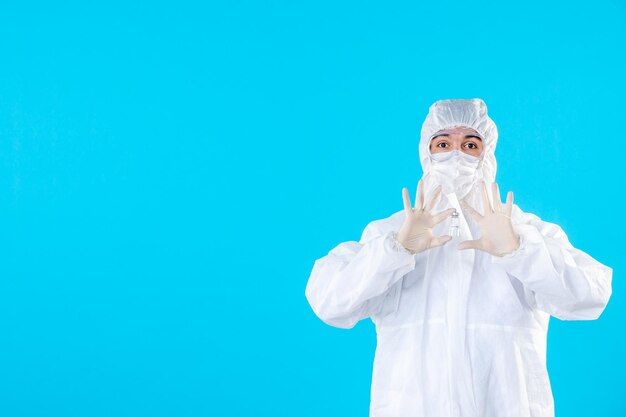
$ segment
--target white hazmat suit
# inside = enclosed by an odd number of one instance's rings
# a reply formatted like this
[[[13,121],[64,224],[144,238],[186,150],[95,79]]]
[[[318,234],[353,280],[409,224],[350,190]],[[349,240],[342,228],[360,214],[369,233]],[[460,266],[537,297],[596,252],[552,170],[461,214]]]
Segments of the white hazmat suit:
[[[496,175],[495,149],[498,136],[496,126],[487,114],[486,104],[480,99],[438,101],[432,105],[422,127],[419,150],[426,201],[440,183],[432,167],[429,150],[431,136],[440,130],[458,126],[474,128],[483,138],[484,153],[472,177],[471,190],[462,196],[446,187],[434,210],[435,214],[454,206],[460,215],[460,235],[442,245],[414,254],[395,239],[406,215],[404,210],[367,224],[359,241],[343,242],[315,262],[305,290],[306,297],[316,315],[328,325],[348,329],[364,318],[371,318],[376,327],[377,341],[372,377],[370,417],[554,417],[554,405],[546,364],[547,331],[550,315],[563,320],[592,320],[599,317],[611,296],[612,269],[572,246],[561,227],[522,210],[514,203],[510,218],[520,242],[517,250],[500,257],[477,249],[456,249],[460,241],[480,239],[480,229],[458,202],[461,196],[478,212],[484,212],[479,182],[493,183]],[[432,229],[434,236],[448,235],[449,222],[448,218]]]

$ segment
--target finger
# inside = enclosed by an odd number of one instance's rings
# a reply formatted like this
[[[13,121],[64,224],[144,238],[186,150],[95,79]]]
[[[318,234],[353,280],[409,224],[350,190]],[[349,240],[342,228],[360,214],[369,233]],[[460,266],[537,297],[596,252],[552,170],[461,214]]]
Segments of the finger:
[[[407,215],[411,215],[412,211],[409,194],[407,187],[403,187],[402,192],[403,202],[404,206],[404,210]]]
[[[423,180],[419,179],[417,189],[416,195],[415,208],[418,210],[422,210],[424,206],[424,189]]]
[[[433,216],[432,223],[432,225],[435,225],[441,222],[451,215],[456,209],[454,208],[449,208]]]
[[[446,243],[452,239],[452,236],[448,235],[444,235],[440,236],[432,237],[429,243],[429,248],[431,248],[444,245]]]
[[[442,187],[440,184],[435,191],[434,195],[433,195],[428,203],[425,208],[426,211],[432,211],[436,205],[437,200],[438,200],[442,193]]]
[[[473,249],[481,249],[482,251],[482,243],[479,238],[479,240],[467,240],[460,243],[457,247],[458,250]]]
[[[481,186],[483,200],[484,212],[486,216],[489,211],[493,212],[493,210],[489,201],[489,197],[488,197],[486,181],[482,181],[482,188]]]
[[[513,192],[511,191],[510,190],[507,194],[506,202],[505,207],[505,213],[508,217],[512,217],[513,197]]]
[[[464,200],[461,200],[460,203],[461,207],[470,214],[471,217],[477,222],[478,222],[484,217],[479,213],[473,208]]]
[[[492,189],[493,207],[496,212],[502,212],[502,206],[498,184],[495,181],[492,185]]]

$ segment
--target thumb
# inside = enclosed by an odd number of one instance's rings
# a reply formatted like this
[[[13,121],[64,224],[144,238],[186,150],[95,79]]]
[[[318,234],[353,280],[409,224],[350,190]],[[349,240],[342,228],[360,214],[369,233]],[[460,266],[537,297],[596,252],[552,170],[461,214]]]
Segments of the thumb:
[[[467,240],[460,243],[457,247],[458,250],[471,249],[482,249],[482,245],[480,239],[478,240]]]

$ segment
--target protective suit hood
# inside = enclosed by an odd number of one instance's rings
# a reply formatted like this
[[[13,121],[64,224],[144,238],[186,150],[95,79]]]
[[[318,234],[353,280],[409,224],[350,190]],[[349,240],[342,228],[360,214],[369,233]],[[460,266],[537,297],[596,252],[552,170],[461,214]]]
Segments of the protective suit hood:
[[[431,105],[421,129],[419,148],[419,157],[423,172],[422,179],[424,183],[426,196],[430,195],[439,184],[432,171],[432,163],[429,156],[429,148],[432,137],[438,131],[460,126],[469,127],[477,131],[483,137],[483,156],[478,166],[474,185],[466,198],[475,207],[482,207],[481,198],[480,182],[484,180],[489,184],[495,181],[497,165],[495,155],[495,150],[498,137],[497,127],[487,113],[487,107],[484,101],[478,97],[471,99],[447,99],[437,101]]]

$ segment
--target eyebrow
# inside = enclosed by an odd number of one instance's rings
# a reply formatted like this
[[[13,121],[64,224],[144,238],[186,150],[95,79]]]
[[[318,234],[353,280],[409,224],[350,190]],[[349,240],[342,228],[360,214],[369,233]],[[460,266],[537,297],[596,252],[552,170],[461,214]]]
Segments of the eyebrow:
[[[475,138],[482,141],[482,138],[474,134],[467,134],[469,135],[465,135],[465,139],[470,138]],[[439,134],[432,138],[434,139],[440,136],[444,136],[446,137],[450,136],[449,134],[445,133],[441,134]]]

